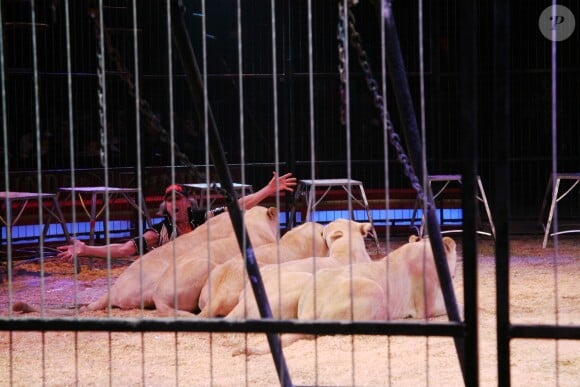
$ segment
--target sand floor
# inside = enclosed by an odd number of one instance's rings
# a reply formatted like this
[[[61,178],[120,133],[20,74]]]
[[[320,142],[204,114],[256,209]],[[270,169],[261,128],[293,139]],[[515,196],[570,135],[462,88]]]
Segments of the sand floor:
[[[92,386],[112,385],[133,386],[149,385],[154,386],[271,386],[280,384],[271,355],[253,356],[232,356],[233,349],[247,341],[252,344],[266,341],[263,334],[216,333],[60,332],[4,332],[0,333],[0,386],[67,386],[71,385]],[[294,385],[356,386],[413,386],[417,385],[454,386],[463,384],[453,341],[449,338],[432,338],[368,336],[324,336],[314,340],[301,340],[283,350]],[[580,239],[572,237],[560,240],[557,256],[552,246],[542,250],[540,237],[516,236],[511,243],[510,284],[510,306],[512,323],[580,325]],[[512,386],[580,386],[580,341],[513,340],[511,344]],[[9,316],[9,299],[38,304],[42,298],[48,307],[70,306],[73,302],[74,285],[71,265],[47,259],[44,264],[44,276],[40,276],[40,262],[15,263],[11,285],[6,282],[0,285],[0,316],[18,321],[20,315]],[[496,316],[495,297],[495,265],[493,241],[483,237],[479,243],[479,346],[480,386],[497,386]],[[106,268],[98,267],[93,270],[83,270],[78,277],[76,297],[79,303],[88,303],[106,292],[108,280]],[[115,318],[136,317],[155,317],[155,311],[127,311],[112,309],[111,316]],[[454,281],[458,302],[463,303],[463,275],[461,261]],[[112,268],[110,282],[114,280],[127,264],[122,262]],[[108,311],[86,313],[82,316],[107,318]],[[445,321],[447,317],[437,317],[433,321]],[[39,316],[33,313],[24,317]]]

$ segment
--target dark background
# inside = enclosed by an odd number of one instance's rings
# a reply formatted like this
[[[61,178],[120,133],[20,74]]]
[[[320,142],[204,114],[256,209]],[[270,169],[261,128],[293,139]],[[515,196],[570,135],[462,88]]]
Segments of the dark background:
[[[339,122],[341,100],[339,90],[337,43],[337,2],[333,0],[313,0],[313,38],[314,136],[310,134],[308,27],[307,1],[277,1],[275,7],[276,54],[272,54],[272,13],[270,0],[241,1],[243,73],[239,82],[237,0],[206,0],[206,47],[202,47],[202,3],[198,0],[186,1],[185,17],[200,66],[207,69],[208,96],[229,163],[245,167],[232,167],[237,178],[243,169],[250,185],[263,186],[277,161],[300,177],[310,178],[313,160],[317,178],[346,177],[349,158],[353,178],[364,181],[365,188],[385,188],[383,129],[353,49],[350,58],[350,136]],[[29,1],[6,0],[2,2],[3,47],[6,125],[2,139],[2,171],[8,171],[10,187],[34,192],[36,180],[30,176],[41,170],[45,192],[66,183],[72,169],[102,174],[98,93],[97,31],[93,17],[97,2],[69,1],[70,26],[65,17],[65,0],[35,0],[33,12]],[[105,103],[108,171],[120,171],[134,177],[119,184],[135,184],[135,169],[140,163],[146,179],[181,161],[172,160],[171,139],[197,168],[191,179],[202,177],[207,159],[204,131],[189,95],[174,45],[169,52],[166,2],[145,0],[137,1],[138,57],[134,56],[132,0],[105,0],[103,14],[105,33],[111,39],[105,58]],[[550,1],[511,1],[511,151],[512,185],[504,194],[511,194],[513,218],[536,221],[550,174],[552,158],[551,107],[551,42],[540,33],[537,20]],[[461,34],[458,0],[424,1],[424,71],[428,169],[430,174],[461,173],[461,131],[459,124],[459,41]],[[576,30],[570,38],[557,44],[558,130],[556,141],[558,172],[580,172],[580,12],[579,1],[558,2],[569,7],[576,17]],[[479,171],[492,202],[495,188],[493,171],[495,134],[492,111],[493,1],[481,1],[478,5],[477,45],[478,135]],[[417,2],[393,2],[398,31],[418,121],[420,117],[418,15]],[[376,11],[376,1],[362,0],[353,10],[368,60],[380,86],[381,82],[381,61],[380,21]],[[410,188],[409,183],[389,146],[390,188]],[[137,71],[141,96],[148,106],[137,118],[135,104],[129,85],[134,82]],[[387,105],[396,129],[400,132],[400,123],[388,77]],[[564,206],[563,217],[580,213],[580,202],[577,195]],[[243,144],[240,133],[240,87],[243,92]],[[159,193],[164,185],[147,183],[147,193]],[[31,16],[35,15],[36,43],[32,40]],[[71,68],[70,98],[68,91],[68,61]],[[160,120],[158,126],[148,118],[150,112]],[[66,43],[67,29],[71,39],[69,56]],[[274,86],[279,104],[274,110]],[[69,118],[72,114],[72,137],[69,132]]]

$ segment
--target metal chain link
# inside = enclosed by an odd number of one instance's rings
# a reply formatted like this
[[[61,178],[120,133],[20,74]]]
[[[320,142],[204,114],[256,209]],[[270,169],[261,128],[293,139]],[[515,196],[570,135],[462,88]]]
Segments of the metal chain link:
[[[105,47],[107,53],[111,59],[117,70],[117,75],[124,81],[127,86],[129,93],[133,98],[137,98],[136,89],[132,74],[126,67],[119,51],[113,44],[111,37],[107,30],[103,28]],[[152,110],[148,102],[139,95],[139,111],[150,125],[157,133],[162,142],[169,144],[170,135],[162,125],[159,118]],[[171,145],[173,147],[176,158],[180,164],[189,168],[196,179],[201,180],[201,176],[197,168],[189,159],[187,155],[180,150],[175,140]],[[95,29],[98,35],[100,27],[99,19],[93,11],[91,16],[95,24]],[[102,70],[104,75],[104,68]]]
[[[105,81],[104,54],[100,42],[100,30],[98,20],[99,19],[95,18],[96,23],[95,24],[97,67],[98,90],[97,88],[98,99],[99,133],[99,141],[100,145],[99,152],[101,165],[107,168],[106,151],[107,142],[106,135],[105,98]]]
[[[349,8],[348,15],[348,23],[351,43],[358,55],[359,64],[365,76],[366,83],[374,101],[374,104],[379,113],[382,122],[386,122],[386,127],[389,140],[391,144],[395,149],[399,161],[403,166],[405,174],[410,180],[412,187],[416,190],[418,198],[429,206],[426,194],[401,143],[400,136],[396,133],[388,111],[384,106],[382,94],[380,95],[377,81],[374,79],[366,51],[362,47],[361,38],[359,33],[355,30],[355,17]],[[341,108],[341,123],[345,124],[345,118],[346,101],[344,93],[346,80],[345,67],[346,60],[344,47],[346,43],[346,37],[343,14],[344,11],[343,4],[339,1],[338,42],[340,88],[342,105]]]
[[[343,126],[346,125],[346,83],[347,79],[346,72],[346,61],[345,44],[346,42],[344,24],[344,20],[342,16],[343,12],[343,5],[339,1],[339,19],[337,31],[338,45],[338,52],[339,62],[338,67],[340,83],[339,90],[341,101],[340,117],[340,121]]]

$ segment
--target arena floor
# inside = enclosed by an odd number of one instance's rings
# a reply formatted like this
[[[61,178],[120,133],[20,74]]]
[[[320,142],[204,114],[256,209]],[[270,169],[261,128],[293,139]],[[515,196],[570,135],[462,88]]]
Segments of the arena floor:
[[[262,334],[161,333],[51,332],[0,332],[0,385],[28,386],[35,385],[59,386],[68,385],[96,386],[107,385],[204,386],[231,386],[235,385],[270,386],[279,384],[271,356],[232,356],[232,350],[246,341],[253,343],[266,341]],[[428,338],[358,336],[354,337],[326,336],[313,340],[303,340],[285,348],[284,352],[293,383],[297,385],[353,385],[360,386],[459,385],[463,384],[452,338]],[[578,325],[580,320],[580,294],[577,289],[580,278],[580,238],[571,236],[559,239],[557,255],[551,243],[547,249],[541,249],[541,236],[515,236],[511,241],[510,293],[511,320],[516,323],[551,324],[557,323]],[[511,346],[512,386],[577,386],[580,379],[580,341],[514,340]],[[72,306],[74,285],[72,265],[49,259],[44,264],[45,276],[41,278],[39,261],[15,263],[11,292],[6,281],[0,285],[0,316],[8,317],[9,293],[14,301],[23,301],[38,305],[43,288],[46,305],[50,307]],[[480,386],[497,386],[494,243],[490,238],[479,239]],[[77,294],[79,303],[87,303],[99,297],[107,289],[107,270],[97,263],[95,270],[83,269],[78,277]],[[112,317],[155,317],[155,311],[124,311],[116,309],[111,312]],[[463,300],[463,272],[460,264],[454,282],[459,302]],[[120,261],[112,269],[112,279],[116,278],[128,263]],[[82,315],[107,318],[107,310]],[[369,252],[374,249],[373,241],[369,241]],[[404,241],[398,240],[391,243],[395,247]],[[445,316],[433,320],[446,321]],[[20,316],[14,315],[16,325]]]

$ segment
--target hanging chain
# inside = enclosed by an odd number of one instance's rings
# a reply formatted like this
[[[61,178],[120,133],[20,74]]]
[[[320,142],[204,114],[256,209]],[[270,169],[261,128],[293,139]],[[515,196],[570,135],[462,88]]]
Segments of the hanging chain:
[[[339,18],[337,31],[338,45],[338,52],[339,62],[338,67],[340,84],[339,89],[340,97],[341,101],[340,116],[340,121],[343,126],[346,125],[346,84],[347,80],[346,69],[346,56],[345,49],[346,41],[344,25],[343,10],[344,9],[342,4],[339,0]]]
[[[367,86],[373,98],[375,107],[378,111],[381,118],[381,122],[386,122],[386,127],[389,140],[391,144],[395,149],[399,161],[403,166],[405,174],[410,180],[412,187],[416,190],[418,198],[429,207],[430,205],[425,192],[401,143],[400,137],[395,131],[388,111],[384,105],[382,96],[379,92],[378,84],[373,75],[368,60],[367,54],[362,47],[360,34],[355,30],[355,16],[349,8],[348,15],[348,23],[351,43],[358,55],[358,62],[365,76]],[[345,57],[346,32],[344,28],[343,5],[339,0],[338,44],[339,62],[339,69],[341,104],[341,123],[345,125],[345,112],[346,108],[345,87],[347,75],[345,71],[346,55]]]
[[[98,99],[99,131],[99,137],[100,147],[99,152],[101,165],[107,168],[106,152],[107,142],[106,133],[105,94],[105,79],[104,54],[100,41],[101,32],[99,26],[98,18],[94,18],[95,22],[96,47],[97,65],[98,91],[97,89]]]
[[[132,74],[126,67],[119,51],[113,44],[110,35],[106,29],[103,29],[105,46],[107,53],[111,59],[117,70],[117,74],[124,82],[127,86],[129,94],[134,98],[137,98],[136,89]],[[169,144],[170,135],[162,125],[159,118],[152,110],[148,102],[139,95],[139,111],[150,125],[159,135],[159,139],[163,142]],[[173,142],[172,146],[174,150],[176,158],[181,165],[189,167],[191,171],[196,179],[202,179],[196,167],[189,159],[187,155],[180,150],[178,144]],[[95,29],[98,35],[100,29],[99,20],[95,13],[97,11],[92,11],[90,15],[95,23]],[[104,73],[104,69],[100,69]]]

